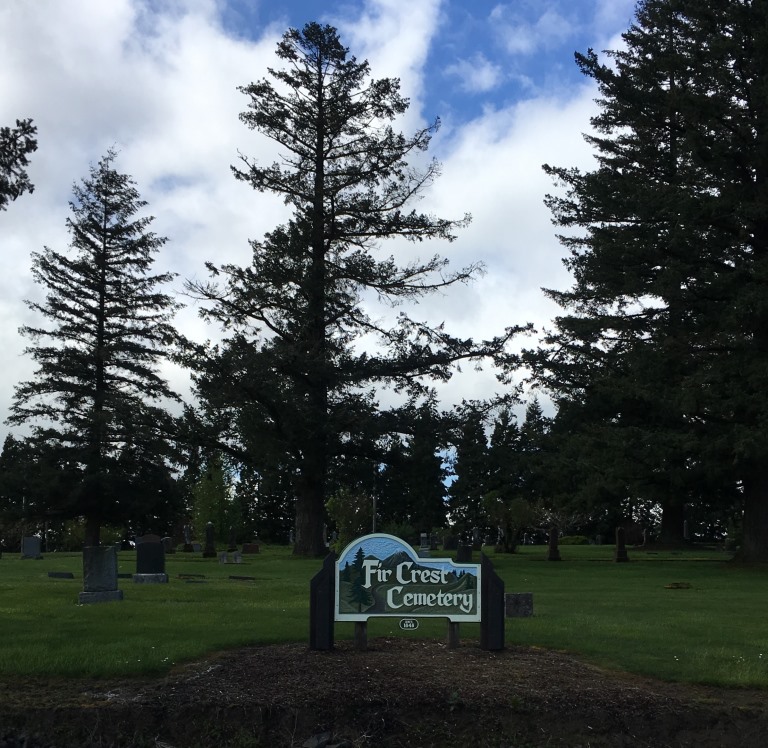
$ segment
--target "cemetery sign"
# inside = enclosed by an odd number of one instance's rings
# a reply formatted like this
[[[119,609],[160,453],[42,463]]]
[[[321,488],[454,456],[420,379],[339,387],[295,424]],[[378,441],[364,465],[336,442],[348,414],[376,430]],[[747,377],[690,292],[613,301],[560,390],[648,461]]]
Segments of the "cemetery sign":
[[[452,622],[479,622],[481,618],[481,564],[457,564],[451,559],[437,559],[420,557],[411,546],[395,536],[379,533],[361,537],[350,543],[338,557],[335,567],[335,606],[334,617],[336,621],[365,621],[370,617],[446,617]]]

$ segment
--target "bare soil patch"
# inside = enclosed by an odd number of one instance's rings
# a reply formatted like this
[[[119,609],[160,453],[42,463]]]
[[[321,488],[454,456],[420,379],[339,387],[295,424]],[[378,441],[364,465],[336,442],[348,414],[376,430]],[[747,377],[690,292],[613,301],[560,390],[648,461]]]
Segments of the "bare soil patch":
[[[500,652],[484,652],[471,640],[452,650],[436,640],[376,639],[364,653],[356,651],[351,642],[339,642],[333,652],[312,652],[302,643],[231,650],[178,668],[162,679],[107,681],[29,681],[0,684],[0,748],[55,746],[153,746],[183,748],[198,746],[371,746],[400,747],[457,746],[508,748],[515,746],[762,746],[768,734],[768,692],[667,683],[599,669],[570,655],[538,649],[510,647]]]

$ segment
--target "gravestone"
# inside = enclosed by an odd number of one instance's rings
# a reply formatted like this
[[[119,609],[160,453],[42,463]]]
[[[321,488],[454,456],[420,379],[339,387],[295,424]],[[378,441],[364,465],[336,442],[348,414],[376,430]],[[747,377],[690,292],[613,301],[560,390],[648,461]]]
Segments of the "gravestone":
[[[533,616],[533,593],[505,593],[505,617],[509,618],[524,617],[528,617]]]
[[[549,540],[547,560],[552,561],[560,561],[561,558],[558,546],[558,531],[557,527],[551,527],[549,533]]]
[[[22,537],[21,548],[21,559],[42,559],[41,550],[41,539],[37,536]]]
[[[228,546],[228,552],[233,552],[237,550],[236,535],[235,528],[231,525],[229,529]]]
[[[430,555],[430,551],[429,534],[426,532],[420,532],[420,546],[418,550],[418,556],[424,558],[429,558],[431,554]]]
[[[48,578],[65,579],[74,579],[74,575],[72,572],[58,571],[48,571]]]
[[[195,542],[191,544],[193,552],[198,553],[202,552],[203,548],[202,544],[198,542]]]
[[[215,529],[213,523],[209,521],[206,525],[205,532],[205,547],[203,551],[203,557],[208,558],[215,558],[217,554],[216,552],[215,539]]]
[[[183,548],[183,552],[193,552],[194,550],[191,537],[191,528],[189,524],[185,524],[183,528],[184,544]]]
[[[260,547],[259,543],[244,543],[242,547],[242,554],[258,554],[260,551]]]
[[[224,564],[228,563],[228,553],[225,551],[218,553],[218,557],[219,563]]]
[[[616,547],[614,557],[614,562],[628,562],[629,560],[626,547],[625,532],[624,527],[616,527]]]
[[[162,542],[164,550],[166,555],[169,554],[175,554],[176,550],[173,541],[173,537],[167,536],[162,538]]]
[[[482,546],[482,541],[481,532],[479,528],[473,528],[472,533],[472,546],[473,550],[481,550]]]
[[[87,546],[83,548],[83,591],[79,593],[79,604],[115,601],[123,600],[123,591],[117,588],[117,572],[118,564],[115,546]]]
[[[165,549],[161,538],[153,533],[136,538],[136,572],[134,576],[134,581],[144,583],[163,583],[169,581],[165,569]]]

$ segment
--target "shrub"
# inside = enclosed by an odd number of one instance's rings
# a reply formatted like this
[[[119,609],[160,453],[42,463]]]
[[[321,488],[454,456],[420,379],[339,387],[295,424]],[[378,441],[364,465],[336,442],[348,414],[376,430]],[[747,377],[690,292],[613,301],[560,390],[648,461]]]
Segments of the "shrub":
[[[561,545],[588,545],[589,541],[587,537],[582,535],[573,535],[571,536],[564,536],[558,539],[558,543]]]

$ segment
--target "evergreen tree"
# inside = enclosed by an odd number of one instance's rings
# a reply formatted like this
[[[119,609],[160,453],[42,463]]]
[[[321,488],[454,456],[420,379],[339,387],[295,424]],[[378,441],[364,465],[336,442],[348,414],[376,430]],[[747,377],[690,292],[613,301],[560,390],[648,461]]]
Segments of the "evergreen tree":
[[[490,489],[489,482],[489,457],[488,446],[485,430],[485,417],[477,408],[465,403],[463,407],[458,409],[457,416],[459,422],[455,439],[455,458],[453,464],[453,472],[456,477],[449,489],[451,521],[460,531],[466,532],[476,528],[486,528],[490,522],[482,500]]]
[[[368,431],[367,444],[379,444],[384,434],[398,432],[396,412],[384,419],[373,397],[379,385],[389,384],[402,391],[424,393],[427,380],[450,378],[455,362],[496,355],[510,334],[478,345],[401,313],[393,327],[366,313],[366,296],[396,305],[471,279],[478,267],[448,274],[440,256],[399,265],[392,257],[374,257],[380,241],[394,236],[417,242],[429,239],[453,240],[454,231],[466,222],[436,218],[411,209],[411,205],[439,174],[438,164],[430,162],[420,171],[407,162],[427,149],[435,124],[408,138],[394,131],[390,123],[408,108],[395,79],[370,79],[368,62],[360,62],[343,47],[334,28],[311,22],[301,30],[289,29],[278,46],[277,56],[286,66],[269,70],[270,78],[240,88],[250,101],[241,121],[282,146],[281,161],[265,167],[244,158],[234,175],[255,189],[281,195],[294,212],[290,220],[253,244],[251,267],[208,267],[221,281],[189,284],[192,294],[212,302],[204,314],[231,333],[219,349],[210,351],[200,362],[201,350],[191,353],[199,396],[230,419],[225,443],[245,461],[264,456],[289,463],[296,500],[296,554],[323,554],[322,530],[331,464],[354,445],[353,435]]]
[[[429,532],[434,528],[446,526],[446,490],[445,486],[446,472],[443,455],[446,446],[441,416],[436,412],[433,400],[419,407],[412,417],[412,432],[409,439],[406,452],[407,456],[405,473],[407,484],[407,502],[410,509],[409,524],[418,532]]]
[[[682,502],[699,501],[707,473],[715,492],[729,493],[728,486],[740,488],[744,504],[744,556],[754,559],[768,559],[768,438],[768,402],[764,396],[768,381],[768,304],[764,292],[768,261],[768,136],[768,86],[768,6],[757,2],[695,2],[691,0],[645,0],[638,5],[635,23],[624,35],[625,49],[608,53],[610,63],[602,63],[594,52],[576,56],[580,68],[598,84],[600,112],[592,121],[596,133],[587,137],[597,153],[597,169],[586,173],[571,169],[546,167],[567,189],[566,196],[548,198],[556,223],[568,231],[561,239],[571,252],[567,264],[576,281],[569,292],[549,292],[565,309],[548,341],[553,351],[537,361],[539,375],[563,400],[580,402],[590,427],[606,445],[608,454],[632,443],[634,456],[620,465],[624,484],[632,484],[646,476],[646,490],[654,491],[676,533],[680,531]]]
[[[148,230],[153,218],[136,216],[145,205],[131,179],[112,168],[116,153],[109,151],[80,184],[76,184],[67,225],[71,236],[71,253],[61,253],[49,248],[33,255],[33,276],[47,293],[44,302],[28,301],[28,306],[50,323],[44,327],[24,326],[20,332],[34,342],[27,350],[37,365],[33,379],[17,386],[8,423],[32,425],[35,448],[40,454],[55,454],[58,463],[79,474],[78,486],[55,507],[66,515],[86,517],[86,544],[99,544],[99,528],[106,522],[124,523],[139,503],[162,504],[168,477],[164,461],[169,454],[170,418],[158,403],[174,396],[157,370],[175,334],[169,322],[175,305],[170,298],[157,289],[172,278],[171,274],[151,274],[154,256],[166,241]],[[143,506],[142,515],[151,514],[151,507]]]
[[[0,127],[0,211],[7,209],[8,202],[16,199],[25,192],[33,192],[34,187],[29,178],[25,168],[29,165],[28,155],[37,150],[37,141],[35,137],[38,129],[32,123],[32,119],[16,120],[16,128]]]

